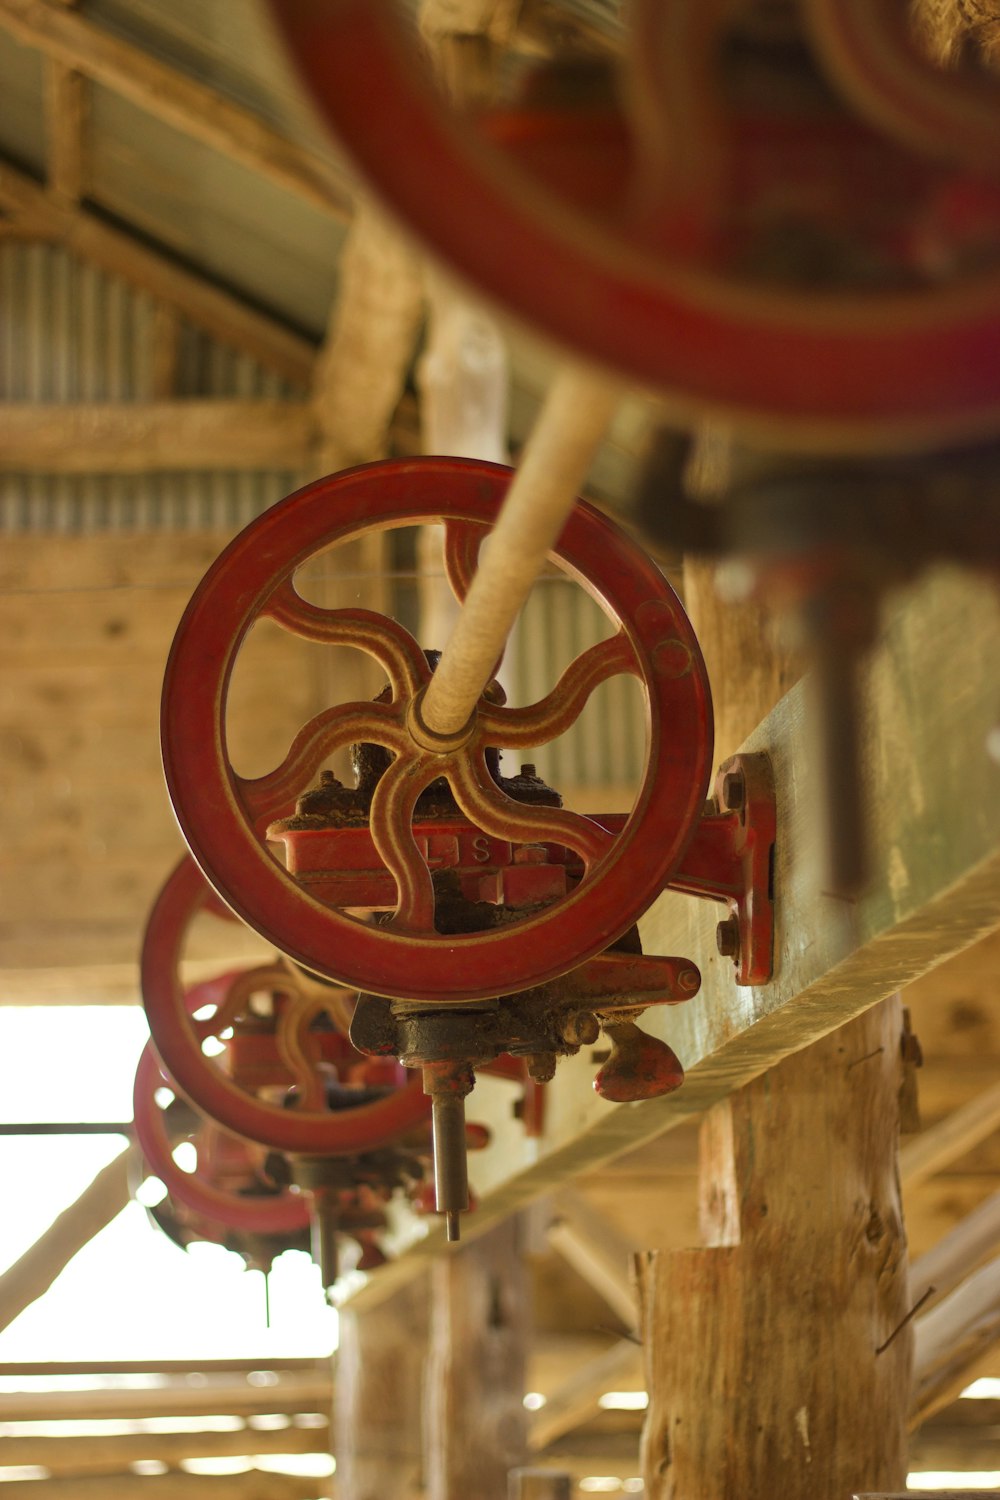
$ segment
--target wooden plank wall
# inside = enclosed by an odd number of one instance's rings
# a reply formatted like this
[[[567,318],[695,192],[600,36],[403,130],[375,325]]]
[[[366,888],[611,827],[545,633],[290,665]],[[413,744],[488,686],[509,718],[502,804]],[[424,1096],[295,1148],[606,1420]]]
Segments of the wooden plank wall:
[[[0,791],[5,839],[0,855],[0,1000],[81,999],[81,987],[96,1000],[135,999],[134,966],[145,917],[153,898],[183,848],[167,799],[159,761],[158,718],[161,677],[173,632],[194,586],[228,539],[225,534],[156,533],[139,535],[7,536],[0,554],[0,756],[6,769]],[[239,672],[234,683],[232,729],[237,748],[252,729],[262,770],[282,758],[293,728],[318,707],[318,664],[276,630],[268,638],[252,641],[253,681]],[[217,924],[228,944],[237,940],[235,924]]]

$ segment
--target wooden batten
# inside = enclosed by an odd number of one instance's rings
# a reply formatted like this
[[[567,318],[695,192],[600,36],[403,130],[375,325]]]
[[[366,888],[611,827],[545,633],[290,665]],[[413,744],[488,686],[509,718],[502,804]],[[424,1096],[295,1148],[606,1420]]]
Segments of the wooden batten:
[[[312,468],[321,433],[310,405],[302,401],[275,399],[215,398],[200,400],[77,404],[59,403],[0,403],[0,472],[74,475],[209,471],[304,471]]]
[[[335,1366],[336,1404],[334,1446],[337,1457],[337,1490],[353,1500],[417,1500],[423,1495],[422,1426],[423,1374],[428,1328],[427,1284],[416,1280],[380,1307],[358,1314],[349,1311],[341,1315],[339,1344]]]
[[[297,385],[306,386],[311,380],[315,348],[308,340],[165,254],[150,249],[136,237],[117,228],[87,209],[69,205],[6,161],[0,162],[0,209],[16,218],[22,231],[37,239],[56,243],[171,306],[225,344],[237,347]]]
[[[176,129],[209,146],[336,219],[349,218],[352,195],[331,160],[288,139],[257,115],[82,15],[46,0],[0,0],[0,26],[23,44],[37,49],[63,69],[76,70]]]
[[[509,1470],[523,1463],[527,1452],[527,1415],[523,1403],[529,1332],[529,1288],[521,1239],[521,1221],[515,1217],[493,1228],[488,1235],[439,1257],[431,1268],[431,1330],[425,1381],[425,1451],[427,1500],[450,1500],[461,1495],[475,1495],[478,1500],[505,1500]]]

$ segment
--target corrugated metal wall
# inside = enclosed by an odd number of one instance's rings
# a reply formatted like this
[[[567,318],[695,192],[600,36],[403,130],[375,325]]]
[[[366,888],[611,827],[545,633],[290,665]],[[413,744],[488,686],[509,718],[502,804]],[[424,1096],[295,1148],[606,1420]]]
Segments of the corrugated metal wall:
[[[0,400],[43,402],[141,400],[153,399],[153,299],[54,246],[10,242],[0,245]],[[0,474],[0,531],[93,532],[239,528],[298,484],[295,473],[256,472],[175,472],[149,475],[60,476]],[[297,394],[295,388],[248,357],[223,346],[184,322],[180,324],[176,397],[279,397]]]
[[[152,400],[155,303],[150,298],[53,246],[0,243],[0,400],[42,402]],[[0,474],[0,532],[72,533],[237,530],[299,483],[295,473],[182,472],[146,475],[62,476]],[[641,773],[644,755],[640,692],[634,680],[622,676],[599,688],[575,728],[554,744],[532,753],[539,772],[558,788],[631,785]],[[508,650],[508,673],[519,703],[529,703],[545,695],[574,656],[610,632],[609,622],[591,598],[571,581],[550,575],[538,583]],[[249,358],[218,344],[190,325],[180,325],[176,397],[279,397],[297,394],[293,387]]]
[[[646,758],[642,691],[636,679],[620,674],[597,688],[575,725],[555,742],[521,754],[521,759],[533,761],[542,777],[559,790],[588,787],[623,788],[637,785]],[[611,623],[590,596],[571,580],[548,575],[538,582],[525,606],[508,649],[511,682],[516,685],[518,703],[535,702],[551,690],[561,673],[583,650],[614,633]],[[505,759],[505,771],[513,769],[507,762],[513,755]]]

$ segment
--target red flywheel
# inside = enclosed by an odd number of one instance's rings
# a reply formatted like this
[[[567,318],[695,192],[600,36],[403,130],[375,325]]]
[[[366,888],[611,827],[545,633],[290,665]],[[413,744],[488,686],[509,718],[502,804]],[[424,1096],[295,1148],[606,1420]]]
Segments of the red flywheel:
[[[184,857],[161,890],[147,924],[141,960],[142,994],[153,1042],[169,1083],[215,1124],[240,1137],[280,1151],[317,1156],[353,1155],[404,1139],[428,1120],[432,1106],[420,1089],[418,1073],[407,1077],[400,1068],[397,1084],[377,1098],[352,1104],[349,1089],[343,1091],[343,1108],[330,1108],[313,1024],[322,1011],[342,1022],[340,1010],[347,997],[333,989],[328,997],[309,991],[289,966],[279,963],[221,975],[185,991],[179,976],[184,940],[196,915],[216,899],[193,860]],[[189,1207],[240,1229],[263,1229],[262,1219],[275,1230],[293,1227],[303,1219],[302,1200],[286,1194],[274,1200],[244,1199],[242,1209],[229,1194],[172,1167],[166,1124],[153,1098],[158,1083],[156,1057],[147,1048],[136,1079],[136,1122],[147,1161]],[[203,1044],[231,1027],[246,1011],[252,994],[277,994],[283,1001],[271,1046],[283,1064],[282,1077],[299,1092],[294,1108],[274,1101],[225,1069],[226,1056],[207,1056]],[[354,1061],[362,1069],[382,1066],[355,1054],[343,1032],[328,1034],[334,1059],[346,1072]],[[211,1013],[202,1020],[195,1014],[203,1008]]]
[[[482,698],[466,733],[447,749],[429,749],[410,733],[432,668],[409,631],[390,618],[362,609],[324,609],[309,603],[295,590],[295,571],[318,552],[374,529],[444,521],[446,571],[460,599],[511,479],[510,469],[473,460],[427,458],[385,462],[343,472],[306,486],[261,516],[233,541],[204,578],[181,621],[169,659],[163,694],[162,746],[169,793],[191,851],[212,886],[242,920],[304,968],[351,989],[430,1004],[486,999],[541,985],[610,947],[652,903],[688,847],[706,795],[712,751],[711,703],[704,663],[684,611],[657,566],[606,518],[580,501],[558,541],[552,560],[597,599],[615,632],[574,660],[549,694],[532,706],[508,708]],[[240,648],[253,622],[264,617],[306,642],[355,647],[377,659],[391,687],[388,698],[331,706],[300,728],[280,766],[255,780],[238,775],[231,765],[226,736],[227,689]],[[646,769],[629,818],[616,834],[578,813],[512,801],[491,776],[487,757],[496,748],[519,750],[547,743],[573,724],[598,684],[617,674],[630,674],[642,685],[646,722]],[[292,878],[267,844],[266,828],[287,815],[335,750],[357,742],[383,746],[391,760],[371,798],[369,837],[395,883],[396,903],[376,925],[318,900]],[[490,838],[567,849],[581,877],[554,903],[483,931],[448,935],[435,929],[435,885],[413,833],[414,807],[423,790],[444,778],[465,820]],[[171,1011],[174,1042],[187,1024],[170,981],[149,965],[158,1012]],[[163,1061],[187,1091],[180,1048],[169,1052],[153,1022]],[[290,1110],[283,1128],[290,1149],[297,1111]],[[340,1116],[346,1130],[366,1112],[355,1109]]]
[[[996,147],[1000,92],[994,80],[948,74],[921,57],[907,32],[904,0],[806,0],[801,9],[818,67],[782,90],[759,82],[750,98],[722,93],[720,56],[735,8],[725,0],[634,0],[626,27],[624,63],[606,100],[571,103],[539,86],[523,98],[468,115],[449,108],[414,45],[408,7],[393,0],[270,0],[296,65],[324,117],[379,194],[426,243],[497,302],[584,356],[668,393],[693,411],[713,410],[754,425],[773,446],[834,441],[840,449],[897,440],[922,447],[995,425],[1000,408],[1000,199]],[[836,105],[819,73],[830,75],[841,96]]]

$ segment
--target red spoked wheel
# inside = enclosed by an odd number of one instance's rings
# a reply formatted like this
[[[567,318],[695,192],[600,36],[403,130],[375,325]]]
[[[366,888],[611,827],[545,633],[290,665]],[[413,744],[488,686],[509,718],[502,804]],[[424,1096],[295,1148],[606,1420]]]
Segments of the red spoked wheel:
[[[139,1058],[134,1087],[133,1102],[136,1137],[149,1170],[162,1181],[172,1199],[209,1221],[244,1233],[272,1236],[292,1234],[308,1229],[310,1220],[308,1199],[304,1195],[286,1190],[279,1193],[248,1193],[226,1189],[213,1180],[213,1174],[202,1158],[202,1142],[194,1141],[199,1150],[197,1167],[191,1173],[181,1169],[175,1160],[167,1118],[155,1095],[162,1086],[171,1087],[171,1081],[158,1062],[152,1043],[148,1043]],[[200,995],[192,1000],[193,1011],[205,1003]]]
[[[620,103],[572,108],[542,99],[469,117],[446,106],[412,44],[412,29],[395,0],[271,0],[298,69],[327,121],[384,199],[430,246],[489,295],[569,347],[690,405],[750,421],[777,447],[820,441],[862,448],[894,440],[925,447],[994,425],[1000,405],[1000,189],[996,181],[997,87],[949,77],[918,56],[902,22],[903,0],[811,0],[807,8],[820,58],[860,104],[864,121],[822,110],[774,110],[769,99],[737,114],[720,96],[718,54],[733,8],[724,0],[637,0],[631,9]],[[823,244],[855,246],[831,285],[828,270],[788,272],[770,248],[803,227]]]
[[[512,476],[509,468],[470,460],[434,458],[384,462],[341,473],[304,487],[254,522],[228,547],[199,586],[179,626],[167,667],[163,696],[162,747],[170,797],[192,852],[213,887],[243,920],[296,962],[352,989],[431,1004],[487,999],[530,988],[567,972],[619,939],[659,894],[692,838],[707,789],[712,743],[710,692],[698,644],[676,596],[652,561],[606,518],[581,501],[564,528],[552,559],[590,592],[617,628],[615,634],[577,657],[548,695],[530,707],[508,709],[481,699],[471,722],[451,747],[426,748],[418,710],[431,669],[411,634],[391,619],[360,609],[324,610],[306,602],[295,590],[294,572],[315,553],[341,540],[378,528],[444,521],[446,571],[460,599]],[[253,622],[265,616],[306,641],[353,646],[376,658],[391,683],[391,702],[349,702],[322,712],[299,731],[282,763],[266,777],[239,777],[230,764],[224,728],[228,685],[239,648]],[[398,904],[384,925],[373,926],[318,901],[294,881],[266,846],[265,830],[306,789],[333,751],[357,741],[382,745],[394,758],[374,791],[370,814],[371,840],[396,886]],[[486,754],[495,747],[521,749],[547,743],[573,724],[599,683],[621,672],[638,678],[644,689],[647,737],[646,769],[632,812],[618,835],[568,810],[519,804],[504,794],[490,775]],[[435,898],[432,877],[413,835],[412,816],[419,795],[438,778],[446,779],[464,816],[487,835],[516,845],[549,844],[573,851],[584,876],[569,894],[541,911],[480,933],[445,936],[434,930]],[[175,1038],[180,1029],[181,1008],[175,995],[166,1004]],[[175,1051],[163,1059],[185,1089]]]
[[[310,1037],[310,1026],[323,1010],[342,1023],[345,996],[337,991],[318,997],[314,987],[306,991],[292,970],[280,964],[218,977],[184,994],[178,969],[186,933],[197,912],[216,899],[194,861],[185,857],[160,892],[147,924],[141,960],[142,993],[154,1046],[172,1082],[196,1108],[227,1131],[277,1150],[319,1156],[353,1155],[395,1141],[430,1118],[431,1103],[422,1093],[418,1074],[375,1101],[335,1110],[327,1107],[323,1071]],[[285,998],[276,1025],[276,1048],[299,1095],[295,1108],[284,1108],[244,1088],[202,1049],[205,1038],[223,1033],[242,1012],[252,994],[265,990]],[[200,1022],[192,1012],[211,1005],[215,1011]],[[163,1160],[163,1141],[153,1135],[150,1142]],[[353,1054],[344,1037],[343,1051]]]

